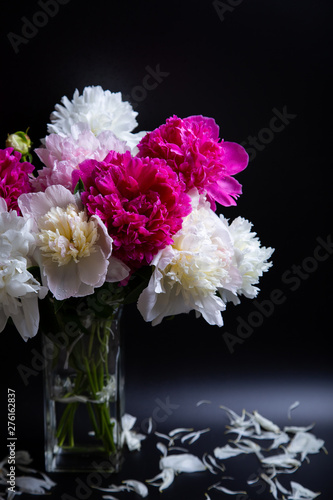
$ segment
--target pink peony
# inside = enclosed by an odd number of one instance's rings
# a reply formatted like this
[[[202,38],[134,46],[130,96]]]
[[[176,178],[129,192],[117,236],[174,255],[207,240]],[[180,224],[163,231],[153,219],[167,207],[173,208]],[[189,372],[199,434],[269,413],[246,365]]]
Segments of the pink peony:
[[[147,134],[138,145],[139,151],[137,156],[142,157],[146,156],[165,159],[179,177],[186,185],[186,192],[196,187],[199,193],[206,193],[214,209],[215,207],[214,200],[225,206],[236,205],[235,199],[242,193],[241,185],[231,176],[246,168],[248,161],[248,156],[244,148],[236,143],[219,141],[219,128],[213,119],[200,116],[191,116],[182,120],[175,115],[167,120],[165,124]]]
[[[51,134],[45,138],[45,146],[35,150],[41,161],[44,163],[45,167],[38,171],[38,176],[32,183],[35,191],[44,191],[48,186],[55,185],[62,185],[68,189],[72,188],[72,173],[74,169],[78,168],[78,165],[87,158],[99,160],[103,160],[110,150],[114,150],[118,152],[125,152],[127,148],[126,143],[117,138],[110,130],[103,131],[96,137],[86,124],[79,123],[71,127],[71,134],[67,136],[63,136],[56,134]]]
[[[111,152],[103,162],[85,160],[73,174],[73,186],[81,176],[85,189],[81,196],[89,215],[95,214],[99,216],[106,225],[109,233],[113,240],[113,255],[134,269],[150,263],[154,255],[161,249],[172,242],[172,236],[181,228],[183,217],[191,212],[190,197],[184,193],[183,186],[177,176],[164,160],[132,157],[129,152],[122,154]]]
[[[0,149],[0,198],[4,198],[7,204],[8,210],[16,210],[19,215],[20,213],[17,202],[18,197],[23,193],[28,193],[32,191],[30,180],[32,176],[30,174],[34,171],[34,166],[28,162],[20,162],[22,154],[16,151],[11,147],[4,149]]]

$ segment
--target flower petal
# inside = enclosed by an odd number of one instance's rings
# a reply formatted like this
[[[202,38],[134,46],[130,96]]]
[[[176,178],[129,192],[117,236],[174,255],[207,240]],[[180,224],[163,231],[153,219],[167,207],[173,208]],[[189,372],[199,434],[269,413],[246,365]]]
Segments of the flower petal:
[[[169,468],[173,469],[176,473],[179,472],[195,472],[202,471],[206,470],[206,468],[202,461],[196,456],[187,453],[181,454],[171,455],[161,458],[160,463],[160,468],[164,469]]]

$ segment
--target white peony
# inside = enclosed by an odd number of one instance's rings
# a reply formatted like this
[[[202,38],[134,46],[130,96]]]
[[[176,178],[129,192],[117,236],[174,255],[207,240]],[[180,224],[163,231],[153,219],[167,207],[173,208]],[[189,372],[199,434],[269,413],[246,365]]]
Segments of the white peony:
[[[61,100],[62,104],[56,104],[55,111],[50,115],[51,124],[47,125],[48,133],[54,133],[64,136],[70,135],[72,125],[79,123],[86,123],[96,136],[101,132],[107,130],[111,130],[116,136],[119,139],[126,142],[129,147],[136,152],[136,147],[146,132],[132,133],[138,124],[136,120],[137,112],[134,111],[130,103],[122,100],[121,92],[113,93],[108,90],[104,91],[101,86],[92,86],[90,87],[85,87],[81,96],[76,88],[71,102],[65,95]]]
[[[200,313],[209,324],[223,326],[221,311],[225,310],[225,303],[217,293],[219,289],[224,289],[235,295],[243,282],[235,263],[233,242],[226,224],[210,209],[210,205],[195,192],[192,196],[192,212],[184,219],[182,229],[173,237],[174,243],[160,251],[155,257],[151,263],[155,267],[148,286],[141,294],[138,301],[138,308],[145,320],[150,321],[155,325],[161,322],[164,317],[195,310],[198,317]]]
[[[82,207],[78,196],[74,195],[62,185],[54,185],[49,187],[43,192],[22,194],[19,198],[18,203],[23,214],[34,221],[34,231],[42,272],[42,278],[56,299],[63,300],[72,297],[80,297],[93,294],[95,288],[102,286],[105,281],[120,281],[128,276],[129,270],[127,266],[112,256],[112,238],[108,235],[106,227],[100,218],[95,215],[89,218]]]
[[[16,328],[25,341],[37,334],[39,323],[39,319],[38,298],[43,299],[46,295],[48,290],[39,283],[28,270],[32,263],[31,259],[35,246],[35,241],[31,231],[32,222],[17,215],[17,211],[12,211],[8,212],[6,203],[4,199],[0,198],[0,332],[4,330],[8,319],[11,317]]]
[[[238,295],[243,295],[251,299],[256,297],[260,289],[255,285],[259,283],[259,279],[271,266],[273,262],[267,262],[275,250],[270,247],[261,247],[260,241],[255,232],[251,232],[252,223],[241,217],[237,217],[229,226],[229,230],[234,242],[236,264],[242,279],[242,283],[237,292]],[[240,302],[238,297],[233,296],[225,292],[222,296],[226,299],[227,297],[236,304]],[[226,225],[227,222],[222,215],[220,217]]]

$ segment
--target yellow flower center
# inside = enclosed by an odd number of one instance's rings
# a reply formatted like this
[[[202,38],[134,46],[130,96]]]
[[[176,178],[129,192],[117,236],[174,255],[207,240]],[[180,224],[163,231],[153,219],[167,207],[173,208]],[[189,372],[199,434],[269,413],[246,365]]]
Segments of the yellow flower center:
[[[58,207],[53,207],[40,219],[38,224],[40,231],[38,235],[39,240],[38,244],[44,257],[49,257],[60,266],[68,264],[72,259],[77,263],[82,257],[87,257],[92,253],[96,251],[95,244],[98,239],[97,223],[92,220],[88,221],[88,217],[84,211],[78,212],[77,208],[73,204],[69,204],[65,209]]]

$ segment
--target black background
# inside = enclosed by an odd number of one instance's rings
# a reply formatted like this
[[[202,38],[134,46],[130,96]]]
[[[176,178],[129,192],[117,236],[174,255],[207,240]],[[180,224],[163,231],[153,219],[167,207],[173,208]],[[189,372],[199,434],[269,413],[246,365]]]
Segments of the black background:
[[[138,112],[138,130],[153,130],[173,114],[183,117],[196,114],[214,117],[224,139],[242,143],[248,148],[250,136],[257,138],[248,168],[237,176],[244,189],[236,207],[222,209],[230,220],[239,215],[250,220],[264,245],[274,247],[273,266],[260,282],[261,291],[256,303],[245,299],[236,307],[229,305],[224,315],[224,328],[212,327],[191,315],[178,317],[153,328],[144,322],[134,307],[128,307],[123,317],[126,363],[126,410],[137,417],[137,430],[144,431],[148,416],[159,415],[154,430],[165,432],[179,426],[211,429],[190,450],[199,455],[227,442],[223,432],[227,420],[219,405],[223,403],[236,411],[256,409],[282,426],[287,424],[287,408],[297,399],[301,404],[293,414],[293,423],[300,426],[316,421],[314,433],[325,440],[330,455],[316,455],[290,478],[322,494],[323,500],[333,498],[332,459],[333,378],[331,341],[332,329],[332,227],[331,124],[332,120],[331,1],[225,1],[226,10],[212,1],[118,2],[70,0],[61,4],[55,16],[40,17],[41,3],[12,1],[2,5],[1,50],[1,138],[3,148],[7,133],[29,128],[35,147],[45,135],[50,114],[63,95],[71,98],[76,87],[81,92],[87,85],[100,85],[105,89],[123,92]],[[6,395],[8,386],[16,391],[18,448],[30,450],[36,467],[43,468],[43,427],[42,374],[31,376],[25,385],[17,369],[17,365],[31,366],[34,353],[40,349],[39,336],[25,344],[16,331],[8,327],[1,333],[1,377],[0,410],[2,457],[6,452]],[[120,476],[103,480],[103,486],[129,477],[144,480],[157,475],[159,453],[154,446],[157,438],[150,436],[143,444],[141,452],[128,455]],[[181,474],[163,494],[165,500],[182,498],[203,499],[208,486],[219,479],[207,473]],[[244,489],[246,479],[259,468],[255,459],[246,457],[227,461],[227,474],[236,477],[228,486],[233,489]],[[77,489],[76,475],[53,475],[58,484],[49,497],[59,499],[65,492],[75,498],[101,498],[101,494],[88,488],[81,496]],[[155,89],[140,93],[148,66],[165,74]],[[289,117],[279,131],[269,131],[275,109]],[[271,499],[267,487],[264,492],[248,487],[248,499]],[[250,324],[247,339],[238,337],[240,320]],[[27,20],[44,25],[32,31],[22,31]],[[24,44],[7,37],[10,32],[20,36],[29,35]],[[225,331],[241,340],[228,348]],[[157,411],[161,401],[173,404],[167,412]],[[213,404],[196,408],[196,401],[209,398]],[[149,498],[159,498],[158,489],[150,487]],[[210,491],[211,498],[230,498],[222,493]],[[118,498],[136,498],[134,493],[121,493]],[[266,304],[266,316],[258,311],[259,304]],[[280,298],[279,303],[272,303],[272,294]]]

